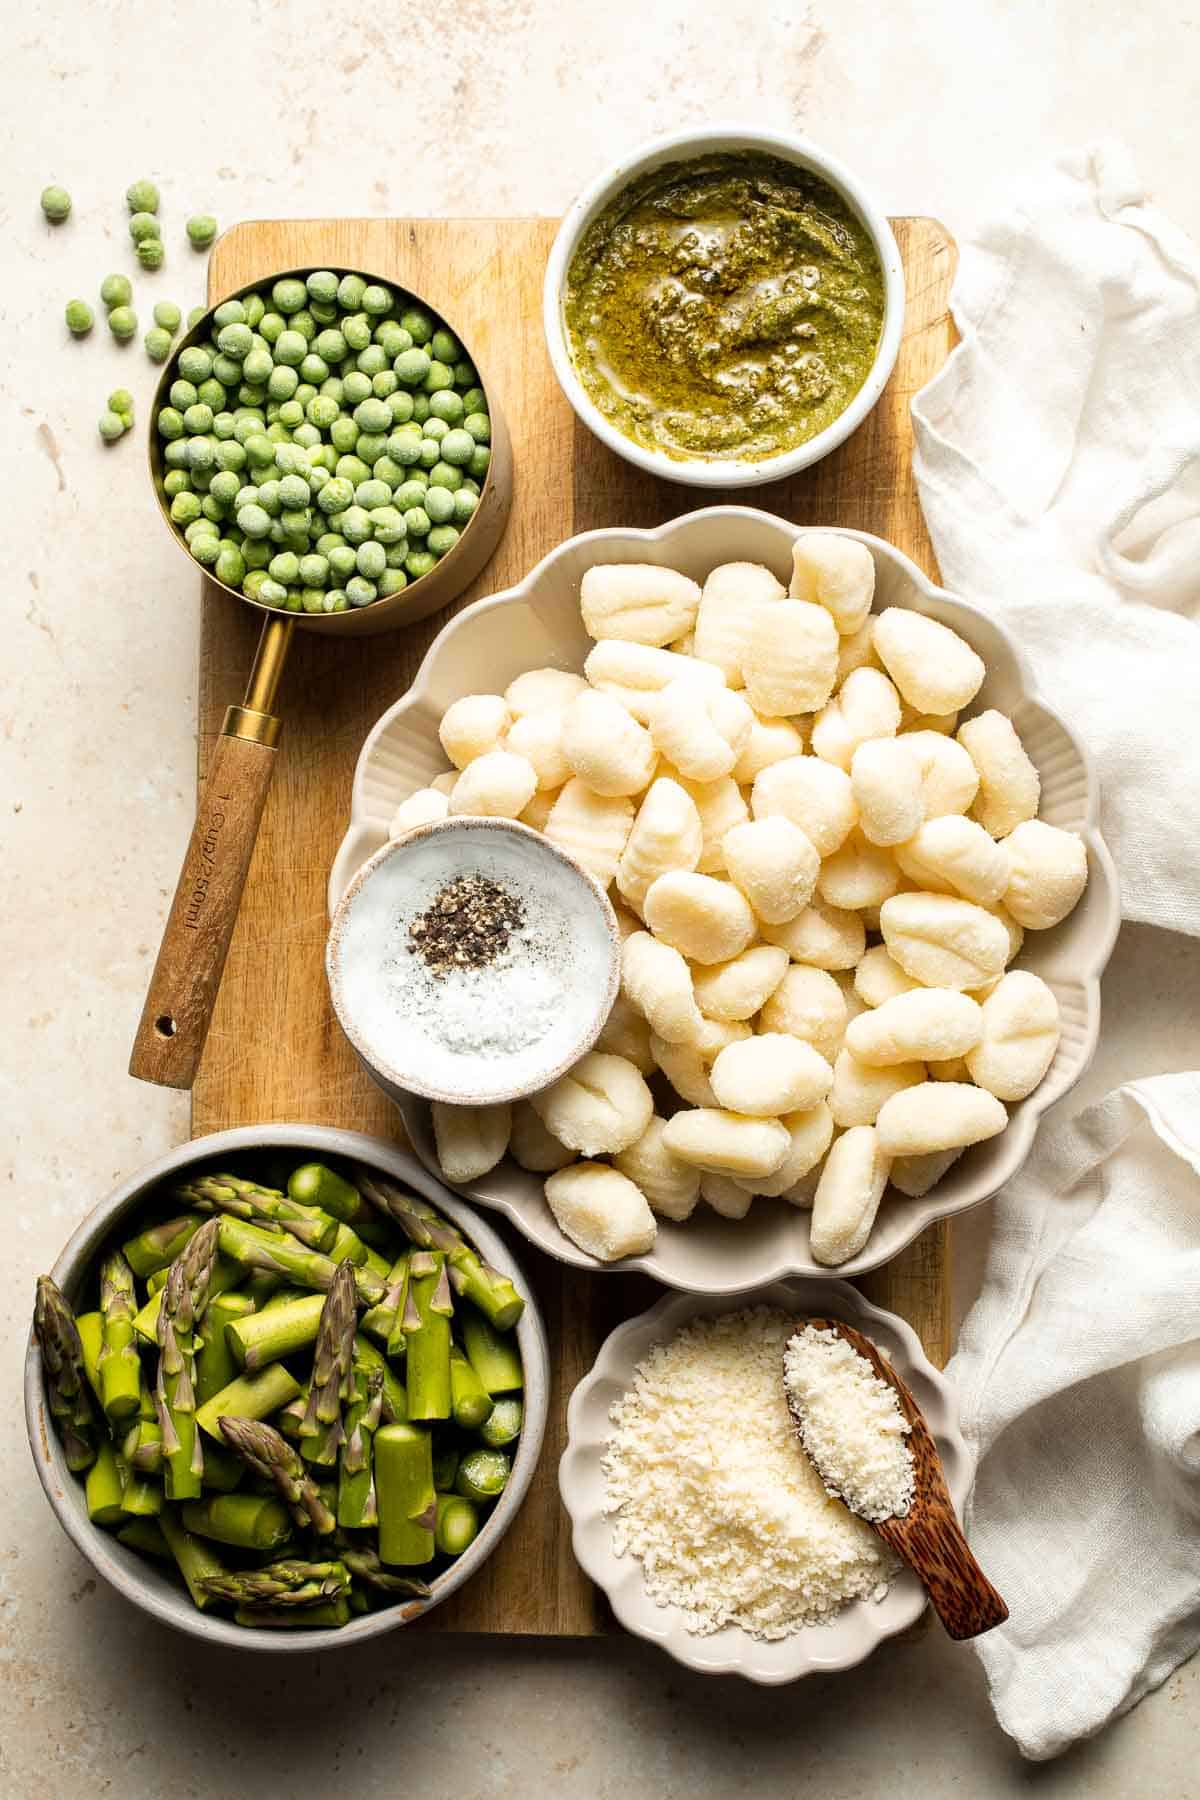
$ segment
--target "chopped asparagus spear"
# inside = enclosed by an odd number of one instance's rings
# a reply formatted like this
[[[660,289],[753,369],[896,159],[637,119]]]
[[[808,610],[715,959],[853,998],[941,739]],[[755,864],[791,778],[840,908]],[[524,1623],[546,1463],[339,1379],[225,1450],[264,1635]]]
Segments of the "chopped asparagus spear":
[[[209,1282],[208,1301],[238,1286],[243,1282],[243,1270],[235,1263],[218,1255]],[[161,1304],[161,1289],[153,1293],[135,1317],[134,1326],[139,1339],[153,1346],[157,1344],[157,1322]]]
[[[84,1368],[90,1388],[96,1399],[100,1401],[99,1357],[103,1342],[103,1320],[99,1310],[76,1316],[75,1322],[81,1345]]]
[[[222,1430],[228,1444],[242,1458],[253,1473],[271,1479],[298,1526],[325,1536],[336,1528],[336,1519],[299,1455],[275,1429],[260,1421],[227,1417],[222,1420]]]
[[[398,1575],[385,1568],[375,1550],[367,1545],[360,1543],[352,1545],[340,1532],[336,1540],[342,1560],[357,1580],[379,1591],[426,1599],[431,1593],[429,1585],[416,1577]]]
[[[430,1433],[418,1426],[398,1424],[383,1426],[375,1437],[375,1469],[379,1515],[379,1557],[385,1565],[417,1566],[430,1562],[434,1556],[435,1495],[432,1472],[432,1441]]]
[[[200,1494],[204,1457],[196,1424],[195,1377],[195,1331],[207,1305],[218,1240],[218,1223],[212,1219],[192,1237],[172,1266],[162,1295],[156,1330],[160,1349],[156,1397],[163,1444],[167,1498],[175,1500],[194,1498]]]
[[[212,1597],[247,1608],[277,1608],[300,1609],[330,1601],[348,1592],[351,1578],[346,1565],[339,1561],[307,1562],[297,1559],[285,1559],[258,1570],[239,1571],[210,1579],[205,1585]]]
[[[138,1412],[141,1381],[141,1365],[136,1347],[133,1321],[136,1311],[134,1277],[128,1262],[118,1251],[104,1257],[100,1267],[100,1310],[103,1323],[103,1340],[97,1364],[103,1408],[111,1426],[118,1426]]]
[[[99,1439],[98,1423],[89,1388],[83,1349],[74,1316],[61,1290],[51,1277],[41,1276],[37,1281],[34,1326],[40,1348],[49,1410],[62,1443],[68,1467],[75,1473],[91,1467],[96,1458]]]
[[[319,1252],[310,1250],[286,1232],[275,1236],[259,1227],[224,1214],[219,1222],[221,1252],[243,1266],[278,1276],[312,1290],[328,1292],[340,1264]],[[369,1268],[356,1268],[354,1274],[358,1303],[367,1308],[376,1304],[386,1292],[383,1279]]]
[[[226,1340],[233,1364],[252,1374],[272,1362],[293,1355],[316,1340],[325,1297],[320,1293],[291,1300],[277,1306],[270,1302],[261,1312],[252,1312],[232,1323],[226,1331]]]
[[[464,1429],[477,1429],[485,1423],[493,1411],[494,1403],[472,1366],[456,1345],[450,1346],[450,1371],[452,1414],[455,1424]]]
[[[523,1404],[521,1398],[514,1396],[503,1396],[495,1401],[492,1413],[478,1429],[478,1435],[485,1446],[492,1448],[504,1448],[519,1436],[523,1423]]]
[[[479,1505],[489,1504],[498,1498],[507,1483],[511,1466],[510,1458],[500,1450],[481,1448],[467,1452],[460,1461],[455,1483],[455,1492]]]
[[[355,1288],[352,1264],[342,1263],[324,1300],[315,1346],[308,1404],[300,1429],[304,1459],[322,1466],[334,1466],[344,1437],[343,1406],[352,1396],[351,1376],[356,1324]]]
[[[196,1401],[202,1405],[236,1378],[239,1365],[229,1338],[229,1327],[244,1319],[255,1316],[253,1302],[244,1294],[230,1292],[211,1298],[199,1333],[199,1346],[196,1359]]]
[[[176,1508],[167,1505],[158,1521],[163,1535],[179,1570],[198,1609],[206,1610],[212,1602],[206,1586],[207,1581],[224,1575],[228,1572],[206,1541],[189,1533],[183,1526]]]
[[[220,1443],[222,1436],[221,1419],[228,1417],[251,1420],[265,1419],[295,1398],[300,1390],[300,1384],[281,1363],[273,1363],[255,1374],[239,1376],[207,1401],[195,1415],[198,1426],[205,1435]]]
[[[471,1501],[459,1495],[439,1493],[436,1500],[435,1544],[437,1549],[444,1554],[454,1557],[461,1555],[475,1539],[479,1530],[479,1516]]]
[[[503,1393],[522,1390],[523,1386],[522,1364],[515,1337],[497,1331],[483,1315],[468,1304],[460,1308],[460,1327],[467,1357],[486,1390],[494,1397]]]
[[[352,1227],[371,1222],[375,1216],[371,1207],[352,1184],[323,1164],[311,1162],[294,1170],[287,1181],[288,1193],[296,1202],[321,1209]]]
[[[355,1340],[354,1354],[356,1366],[368,1371],[377,1368],[383,1372],[383,1422],[388,1423],[406,1422],[408,1418],[408,1406],[406,1389],[378,1348],[360,1333]]]
[[[444,1253],[438,1251],[414,1250],[410,1259],[411,1278],[402,1323],[407,1338],[406,1375],[409,1419],[416,1420],[449,1419],[452,1407],[450,1351],[453,1303]]]
[[[329,1602],[298,1608],[278,1608],[238,1607],[234,1614],[234,1622],[243,1627],[259,1629],[298,1629],[339,1628],[348,1623],[351,1617],[351,1609],[348,1597],[344,1594]]]
[[[406,1341],[400,1323],[409,1282],[409,1257],[406,1250],[392,1266],[387,1277],[387,1289],[383,1299],[365,1313],[361,1321],[361,1329],[379,1341],[392,1354],[392,1336],[396,1336],[398,1348],[402,1354]]]
[[[122,1247],[124,1255],[135,1276],[142,1281],[170,1266],[204,1222],[198,1213],[189,1213],[147,1228],[126,1242]]]
[[[122,1512],[128,1517],[159,1515],[163,1510],[164,1496],[162,1483],[155,1477],[136,1470],[122,1454],[118,1453],[117,1460],[122,1486]]]
[[[132,1424],[125,1436],[121,1446],[121,1452],[132,1471],[140,1475],[155,1475],[161,1473],[163,1457],[162,1431],[156,1420],[139,1420]]]
[[[123,1505],[123,1485],[117,1453],[111,1443],[105,1440],[98,1445],[95,1457],[86,1475],[85,1494],[88,1517],[94,1524],[114,1528],[124,1523],[127,1517]]]
[[[277,1499],[246,1493],[231,1493],[207,1497],[199,1501],[186,1503],[181,1510],[181,1521],[190,1533],[235,1547],[248,1550],[272,1550],[284,1543],[291,1535],[292,1523],[288,1509]]]
[[[323,1252],[328,1252],[338,1232],[338,1221],[326,1212],[300,1204],[289,1196],[227,1174],[199,1178],[177,1189],[178,1197],[203,1212],[215,1211],[254,1223],[267,1230],[284,1229],[308,1247]]]
[[[354,1397],[346,1413],[346,1436],[340,1452],[337,1518],[340,1527],[359,1529],[378,1525],[378,1512],[374,1474],[373,1439],[381,1423],[384,1380],[383,1370],[379,1368],[366,1369],[356,1360],[354,1371]]]
[[[144,1554],[168,1561],[172,1560],[171,1552],[157,1519],[148,1517],[134,1517],[115,1534],[121,1543]]]
[[[416,1247],[445,1253],[454,1290],[479,1306],[497,1330],[511,1329],[524,1311],[524,1301],[508,1278],[486,1264],[462,1237],[461,1233],[424,1200],[363,1169],[358,1172],[360,1190],[380,1211],[395,1220]]]

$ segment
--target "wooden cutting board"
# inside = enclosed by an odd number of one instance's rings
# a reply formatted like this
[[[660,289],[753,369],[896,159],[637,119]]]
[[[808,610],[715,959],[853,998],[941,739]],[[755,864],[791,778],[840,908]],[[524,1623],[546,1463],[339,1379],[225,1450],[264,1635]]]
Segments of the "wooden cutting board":
[[[909,286],[906,328],[895,372],[874,413],[841,449],[801,476],[758,490],[707,494],[649,478],[608,452],[578,423],[552,377],[541,330],[541,281],[557,222],[529,218],[502,220],[360,220],[251,222],[222,237],[209,262],[210,301],[283,269],[319,265],[361,268],[421,295],[472,343],[512,431],[516,495],[506,536],[484,574],[451,610],[514,583],[564,537],[607,525],[647,527],[700,506],[732,499],[805,523],[859,527],[889,539],[932,574],[934,563],[911,474],[910,398],[941,366],[954,340],[947,301],[957,253],[943,227],[926,218],[893,220]],[[193,1135],[254,1122],[301,1121],[349,1127],[404,1141],[398,1117],[358,1067],[329,1010],[323,967],[326,874],[347,822],[354,762],[370,725],[404,691],[447,612],[405,630],[371,638],[338,640],[297,633],[279,700],[284,726],[281,753],[193,1102]],[[514,1528],[478,1576],[418,1628],[428,1630],[585,1635],[609,1628],[608,1608],[574,1563],[556,1481],[568,1398],[612,1326],[651,1303],[659,1290],[644,1276],[588,1275],[545,1259],[497,1221],[524,1261],[545,1314],[555,1367],[549,1426],[538,1475]],[[199,771],[202,782],[227,703],[240,700],[258,629],[259,617],[206,583],[201,634]],[[909,1319],[939,1366],[948,1354],[948,1232],[939,1225],[861,1285],[873,1300]]]

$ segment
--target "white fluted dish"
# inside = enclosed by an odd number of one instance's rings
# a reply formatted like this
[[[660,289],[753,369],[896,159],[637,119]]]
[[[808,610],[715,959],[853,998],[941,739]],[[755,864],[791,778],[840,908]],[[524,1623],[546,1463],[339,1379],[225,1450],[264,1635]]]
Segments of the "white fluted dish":
[[[1094,1055],[1100,1024],[1099,980],[1114,944],[1121,917],[1116,873],[1099,829],[1099,795],[1083,746],[1038,693],[1027,664],[1006,630],[995,619],[933,584],[910,559],[878,537],[847,531],[870,550],[876,566],[876,607],[909,606],[955,629],[982,655],[988,674],[971,712],[995,707],[1010,716],[1042,778],[1041,818],[1082,835],[1088,853],[1089,885],[1074,912],[1052,931],[1027,933],[1019,964],[1046,979],[1060,1005],[1061,1041],[1048,1074],[1035,1093],[1012,1107],[1005,1132],[967,1151],[928,1195],[913,1201],[889,1188],[865,1248],[835,1272],[848,1277],[886,1263],[934,1221],[964,1212],[993,1195],[1023,1165],[1042,1114],[1073,1087]],[[701,509],[653,530],[604,529],[572,537],[543,559],[517,587],[474,604],[451,620],[433,643],[409,691],[377,721],[360,754],[353,786],[350,824],[330,870],[330,911],[362,864],[385,843],[396,805],[447,767],[436,731],[450,702],[469,692],[500,692],[519,672],[546,664],[578,672],[591,645],[580,619],[579,592],[583,572],[597,562],[647,562],[675,568],[700,581],[719,563],[741,560],[763,563],[786,583],[797,526],[753,508],[724,506]],[[780,1200],[756,1198],[745,1220],[728,1221],[702,1206],[683,1224],[662,1220],[650,1252],[611,1265],[598,1262],[562,1234],[544,1198],[541,1180],[506,1158],[493,1172],[459,1191],[501,1212],[546,1253],[582,1268],[641,1269],[669,1287],[704,1293],[731,1293],[792,1274],[827,1274],[809,1253],[809,1216]],[[438,1170],[428,1106],[411,1096],[397,1099],[415,1151],[428,1168]]]
[[[611,1521],[604,1516],[605,1481],[600,1462],[612,1427],[608,1411],[632,1386],[634,1369],[655,1344],[667,1340],[691,1320],[758,1304],[779,1308],[794,1316],[836,1317],[857,1327],[881,1348],[912,1392],[938,1448],[956,1510],[961,1511],[971,1484],[971,1457],[959,1430],[955,1394],[946,1377],[929,1362],[912,1328],[899,1317],[874,1307],[849,1283],[828,1279],[780,1281],[755,1292],[721,1296],[674,1295],[617,1328],[606,1340],[590,1372],[574,1390],[568,1410],[568,1441],[559,1465],[559,1490],[572,1523],[572,1546],[579,1565],[604,1592],[625,1629],[656,1644],[680,1663],[701,1673],[737,1674],[762,1685],[781,1685],[809,1675],[838,1672],[860,1665],[880,1643],[913,1625],[925,1607],[924,1589],[910,1569],[897,1574],[883,1600],[853,1600],[827,1623],[805,1627],[787,1639],[770,1642],[760,1640],[732,1625],[705,1637],[688,1632],[678,1607],[660,1607],[648,1594],[640,1560],[614,1554]]]

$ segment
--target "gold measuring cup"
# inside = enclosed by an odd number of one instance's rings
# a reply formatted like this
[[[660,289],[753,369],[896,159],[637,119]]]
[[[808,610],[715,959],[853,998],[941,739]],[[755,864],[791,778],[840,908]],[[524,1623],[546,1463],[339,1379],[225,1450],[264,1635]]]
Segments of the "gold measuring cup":
[[[512,446],[494,394],[480,370],[491,422],[491,461],[476,510],[457,543],[430,571],[402,592],[338,614],[284,614],[216,580],[206,569],[206,605],[226,605],[226,595],[263,615],[263,627],[241,704],[230,704],[200,792],[197,814],[131,1052],[129,1074],[156,1084],[183,1089],[192,1087],[205,1043],[272,776],[281,726],[274,708],[293,630],[297,628],[332,636],[368,635],[415,623],[456,598],[485,566],[504,532],[512,496]],[[149,428],[150,473],[164,523],[196,572],[200,571],[169,515],[162,444],[155,423],[175,375],[179,351],[210,336],[212,307],[176,347],[156,390]],[[303,280],[316,266],[276,271],[221,298],[242,298],[289,276]],[[399,277],[334,268],[397,289],[426,305]],[[450,320],[446,321],[478,372],[481,366]]]

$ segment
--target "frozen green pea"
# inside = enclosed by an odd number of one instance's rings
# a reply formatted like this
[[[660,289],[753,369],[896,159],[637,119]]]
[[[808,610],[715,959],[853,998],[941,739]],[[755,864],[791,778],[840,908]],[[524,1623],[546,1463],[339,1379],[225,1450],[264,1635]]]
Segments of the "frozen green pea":
[[[132,307],[125,305],[120,305],[113,308],[108,315],[109,328],[114,338],[122,342],[130,340],[137,333],[137,317]]]
[[[371,381],[372,392],[375,397],[387,401],[398,389],[398,380],[390,368],[385,368],[372,376]],[[389,419],[392,417],[389,407]]]
[[[299,376],[296,368],[276,363],[272,370],[266,384],[268,394],[273,400],[282,401],[293,396],[299,384]]]
[[[159,190],[155,183],[147,178],[141,178],[131,183],[126,191],[125,197],[127,206],[131,214],[146,213],[156,215],[160,202]]]
[[[292,398],[303,407],[307,405],[308,401],[313,398],[317,391],[312,382],[300,381],[295,390]]]
[[[332,327],[320,332],[314,341],[313,348],[316,354],[323,358],[329,365],[338,364],[345,359],[347,352],[346,341],[341,331]]]
[[[186,330],[190,332],[205,316],[207,309],[202,305],[197,305],[189,310],[186,320]]]
[[[441,487],[454,491],[461,486],[463,475],[461,468],[442,459],[429,470],[430,487]]]
[[[402,569],[410,547],[406,534],[387,546],[387,561],[389,569]]]
[[[64,222],[70,214],[72,202],[68,191],[59,184],[51,184],[43,189],[40,198],[41,208],[47,220],[55,224]]]
[[[349,351],[357,354],[366,348],[371,341],[371,329],[370,322],[364,314],[354,313],[343,318],[341,322],[341,332]]]
[[[373,336],[375,341],[382,349],[389,362],[403,350],[412,346],[411,335],[393,319],[383,319],[375,328]]]
[[[213,357],[212,370],[212,377],[228,388],[235,389],[241,385],[243,377],[243,368],[236,360],[218,351]]]
[[[288,590],[284,584],[273,579],[268,572],[267,578],[260,585],[258,591],[258,598],[264,604],[274,607],[284,607],[288,600]]]
[[[355,274],[347,274],[341,278],[337,290],[337,301],[348,312],[358,312],[361,307],[363,295],[367,284],[361,277]]]
[[[220,470],[214,475],[210,487],[210,494],[221,505],[227,507],[233,505],[240,490],[240,479],[236,472],[229,470]]]
[[[163,479],[163,492],[169,500],[180,492],[187,491],[190,487],[190,477],[185,469],[169,469]]]
[[[374,541],[367,541],[359,545],[356,552],[356,565],[358,573],[372,581],[376,581],[386,567],[386,552],[382,545]]]
[[[403,515],[393,504],[388,503],[371,508],[369,515],[373,534],[376,544],[382,546],[397,543],[408,535]]]
[[[406,532],[409,538],[425,538],[431,528],[431,521],[423,506],[415,505],[407,509],[403,515]]]
[[[432,337],[435,326],[432,317],[422,308],[414,306],[404,311],[400,316],[399,323],[411,336],[415,345],[426,345]]]
[[[360,304],[363,311],[377,317],[388,313],[392,307],[393,297],[390,289],[382,284],[370,284],[364,288]]]
[[[409,468],[420,460],[422,438],[419,429],[414,427],[403,427],[389,435],[387,442],[387,454],[402,467]]]
[[[325,610],[324,605],[325,595],[321,589],[306,587],[302,586],[299,590],[300,609],[307,613],[319,613]]]
[[[191,436],[207,433],[211,428],[214,415],[211,407],[206,403],[198,399],[185,410],[183,417],[184,428]]]
[[[226,325],[248,323],[245,304],[238,298],[232,298],[219,304],[213,311],[213,325],[219,333]]]
[[[386,453],[372,465],[372,475],[375,480],[385,483],[390,491],[403,483],[407,472]]]
[[[333,399],[340,406],[344,397],[344,385],[342,379],[336,376],[329,376],[322,382],[318,391],[321,396]]]
[[[299,579],[305,588],[323,588],[327,582],[329,571],[329,564],[324,554],[308,553],[301,557],[298,565]]]
[[[203,565],[211,567],[217,562],[220,554],[220,542],[214,530],[200,535],[191,543],[190,548],[192,556]]]
[[[245,314],[245,320],[252,328],[257,330],[267,310],[265,302],[260,294],[252,293],[244,300]]]
[[[304,406],[296,397],[281,403],[279,408],[278,422],[289,431],[304,421]]]
[[[247,568],[260,568],[265,570],[272,553],[271,546],[265,538],[257,540],[247,537],[241,546],[242,552]]]
[[[462,423],[462,428],[471,438],[475,444],[489,444],[491,434],[490,419],[486,413],[473,412],[466,415]]]
[[[356,547],[367,540],[371,535],[371,526],[369,516],[364,509],[356,505],[350,505],[340,519],[340,529],[349,545]]]
[[[239,587],[246,576],[246,566],[244,557],[239,547],[228,545],[220,550],[214,569],[215,577],[228,586]]]
[[[393,370],[401,384],[410,388],[417,388],[425,381],[431,366],[431,360],[426,351],[414,345],[413,348],[403,351],[394,359]]]
[[[464,359],[456,362],[453,368],[454,383],[457,388],[465,390],[473,390],[478,382],[477,371],[469,360]]]
[[[354,487],[369,478],[370,474],[369,466],[357,455],[344,455],[338,458],[335,471],[338,476],[351,482]]]
[[[406,555],[404,567],[409,578],[414,581],[431,572],[436,565],[437,558],[427,550],[413,549]]]
[[[108,443],[114,442],[122,436],[126,428],[121,416],[111,411],[105,411],[100,417],[98,427],[101,437]],[[190,500],[191,495],[181,494],[175,499]],[[175,516],[174,509],[176,502],[172,501],[172,516]]]
[[[259,384],[249,383],[242,383],[237,390],[237,397],[240,403],[249,406],[257,406],[262,404],[266,397],[266,388]]]
[[[356,357],[356,369],[370,378],[388,366],[388,360],[382,347],[373,343],[365,347]]]
[[[200,535],[206,534],[214,537],[218,537],[217,526],[207,517],[201,511],[196,518],[187,524],[184,531],[184,538],[190,545]]]
[[[473,452],[468,467],[471,477],[480,482],[486,477],[490,463],[490,448],[486,445],[478,444]]]
[[[428,420],[430,416],[430,403],[429,396],[422,392],[417,392],[413,397],[413,422],[423,426]]]
[[[329,470],[319,463],[310,468],[308,479],[310,490],[314,496],[326,485],[331,478]]]
[[[328,549],[327,558],[331,571],[339,581],[344,581],[357,571],[357,553],[355,548],[343,543]]]
[[[359,370],[351,370],[343,379],[343,390],[346,403],[352,407],[356,407],[371,396],[371,387],[370,378]]]
[[[302,509],[308,505],[310,496],[308,484],[302,475],[290,472],[279,481],[279,496],[282,507],[289,510]]]
[[[452,365],[462,355],[462,346],[454,336],[444,326],[434,332],[429,344],[434,358],[447,365]]]
[[[284,551],[273,556],[268,566],[268,571],[272,579],[287,585],[295,584],[299,579],[299,560],[293,551]]]
[[[331,475],[335,472],[338,459],[338,454],[332,444],[323,443],[310,451],[310,457],[314,467],[320,465],[326,473]]]
[[[170,511],[171,518],[176,524],[186,525],[198,519],[201,514],[200,499],[193,492],[179,492],[172,501]]]
[[[307,414],[304,421],[293,429],[293,443],[308,449],[318,446],[321,441],[320,433],[307,419]]]
[[[362,399],[355,407],[353,417],[361,432],[377,434],[386,433],[391,425],[391,413],[384,400],[371,396]]]
[[[171,333],[162,327],[153,326],[145,333],[143,341],[147,355],[153,362],[162,364],[170,354],[172,340]]]
[[[356,574],[346,582],[345,592],[351,605],[357,607],[368,605],[377,598],[378,590],[375,583],[360,575]]]
[[[227,509],[212,498],[211,490],[203,496],[202,505],[202,510],[206,520],[217,525],[225,519]],[[207,478],[211,481],[211,476]]]
[[[476,439],[464,428],[456,428],[446,432],[441,441],[441,452],[443,460],[461,469],[469,465],[476,447]]]
[[[436,360],[432,360],[422,385],[424,392],[429,395],[449,389],[453,386],[453,377],[451,369],[445,364]]]
[[[190,217],[186,224],[186,232],[189,240],[194,248],[205,249],[211,246],[217,234],[217,221],[213,215],[201,214]]]
[[[337,275],[329,270],[318,270],[310,272],[304,281],[308,298],[322,303],[331,304],[337,300],[339,283]]]
[[[159,240],[161,236],[161,228],[159,220],[149,211],[137,211],[130,217],[128,225],[130,236],[135,245],[147,240]]]
[[[430,395],[430,418],[427,424],[432,424],[435,420],[449,427],[459,425],[464,419],[464,409],[462,399],[451,389],[441,389]]]
[[[265,566],[251,566],[242,583],[242,593],[251,600],[257,600],[263,583],[269,579]]]
[[[329,366],[322,357],[310,350],[303,359],[299,367],[299,372],[303,381],[315,385],[325,380],[330,372]]]
[[[215,471],[211,466],[192,466],[190,448],[188,454],[188,465],[194,490],[207,497],[212,479]]]
[[[340,415],[337,401],[330,397],[319,394],[309,401],[305,410],[306,418],[311,425],[323,429],[328,429]]]
[[[452,524],[437,525],[429,532],[426,542],[428,550],[440,559],[450,551],[458,541],[460,533]]]
[[[172,382],[169,392],[169,397],[171,405],[182,410],[188,406],[195,403],[197,399],[197,391],[194,384],[181,377]]]
[[[440,448],[436,439],[422,438],[419,461],[422,467],[431,471],[440,462]]]
[[[235,411],[234,437],[244,448],[250,439],[262,433],[264,421],[261,414],[252,409],[246,408]]]
[[[163,453],[163,459],[166,466],[173,469],[187,468],[187,444],[185,439],[180,438],[166,443]]]
[[[332,590],[325,595],[323,611],[330,613],[343,612],[348,610],[349,604],[345,591],[340,590]]]
[[[285,320],[279,312],[272,310],[268,310],[261,316],[256,329],[268,344],[274,344],[286,328]]]
[[[235,513],[246,506],[258,503],[259,487],[251,482],[243,485],[239,490],[235,498],[234,505]]]
[[[184,426],[181,412],[173,405],[161,408],[156,418],[156,427],[159,435],[166,440],[178,439],[184,434]]]
[[[463,404],[466,413],[487,413],[487,406],[484,391],[479,386],[474,386],[467,389],[462,395]]]
[[[413,396],[405,390],[399,390],[388,396],[388,404],[394,425],[402,425],[410,422],[413,417]]]
[[[431,485],[427,492],[424,503],[426,512],[434,525],[442,525],[452,522],[454,509],[454,495],[444,487]]]
[[[233,414],[227,410],[221,409],[214,414],[213,433],[221,440],[229,440],[233,438],[235,422]]]
[[[307,342],[301,333],[286,329],[279,335],[274,345],[273,353],[275,362],[298,368],[307,352]]]
[[[464,477],[460,490],[455,490],[469,492],[478,498],[481,492],[480,485],[470,477]]]
[[[288,329],[295,331],[305,339],[306,345],[311,345],[317,334],[317,323],[312,314],[307,308],[303,308],[288,317]]]
[[[65,320],[68,329],[73,336],[82,337],[91,331],[94,323],[94,314],[92,309],[84,300],[76,298],[67,302],[65,309]],[[170,340],[168,336],[167,345],[169,351]]]
[[[309,504],[310,494],[305,483],[304,501],[300,502],[295,488],[290,485],[303,479],[299,477],[288,476],[280,484],[280,497],[282,509],[279,516],[284,531],[290,538],[299,535],[308,536],[312,521],[312,514]],[[287,491],[287,498],[285,502],[285,487]]]
[[[172,334],[178,331],[182,319],[181,310],[175,303],[168,301],[161,301],[155,304],[153,311],[153,317],[156,325]]]
[[[317,540],[315,547],[317,553],[328,558],[330,551],[343,545],[344,541],[339,534],[333,531],[325,531]]]
[[[246,355],[242,367],[244,376],[247,381],[257,384],[267,384],[269,393],[270,378],[274,370],[274,361],[269,349],[251,348]]]
[[[469,522],[478,505],[477,497],[464,487],[452,494],[453,512],[453,522],[461,528]]]
[[[391,491],[384,482],[373,477],[359,483],[355,491],[355,504],[363,507],[369,511],[374,507],[388,505],[391,499]]]
[[[385,570],[378,583],[378,598],[385,598],[403,591],[407,584],[407,576],[402,568],[389,568]]]
[[[423,483],[410,479],[402,484],[394,493],[393,502],[405,516],[409,509],[423,507],[426,489]]]
[[[258,539],[268,536],[271,525],[271,517],[261,504],[252,504],[238,510],[236,517],[238,527],[247,538]]]
[[[383,433],[374,434],[360,433],[355,450],[356,457],[371,467],[386,454],[388,439]]]
[[[424,439],[439,442],[445,437],[451,428],[445,421],[432,415],[425,423],[422,429]]]
[[[180,377],[195,384],[202,382],[210,376],[212,368],[212,357],[209,351],[198,345],[184,347],[180,352],[177,365]]]
[[[187,439],[187,464],[193,473],[213,471],[215,465],[215,444],[206,436],[195,435]]]
[[[293,444],[281,444],[276,447],[274,458],[275,467],[281,475],[291,473],[301,473],[308,468],[307,456],[303,448]]]
[[[318,497],[318,505],[321,511],[327,515],[343,512],[352,505],[354,497],[354,484],[348,479],[335,474],[322,488]]]
[[[235,321],[222,327],[217,334],[217,345],[222,354],[243,365],[253,346],[253,334],[247,323]],[[243,368],[243,374],[246,379],[259,379],[247,375]]]
[[[126,423],[126,429],[133,424],[134,403],[132,394],[127,388],[118,388],[110,393],[107,402],[108,410],[118,413]]]
[[[223,385],[212,376],[197,386],[197,401],[208,406],[213,414],[225,408],[227,401],[227,395]]]

